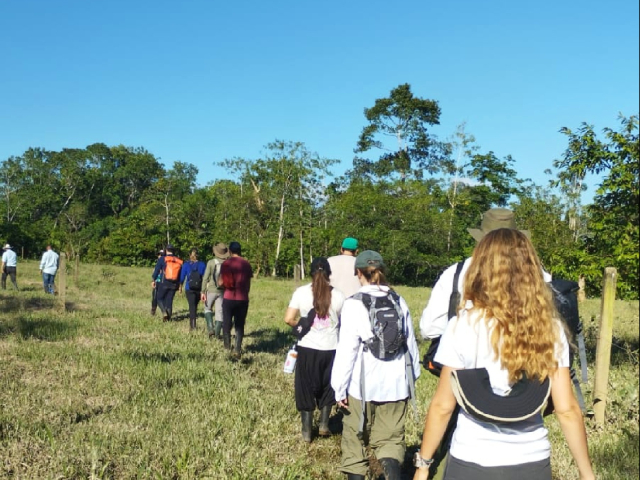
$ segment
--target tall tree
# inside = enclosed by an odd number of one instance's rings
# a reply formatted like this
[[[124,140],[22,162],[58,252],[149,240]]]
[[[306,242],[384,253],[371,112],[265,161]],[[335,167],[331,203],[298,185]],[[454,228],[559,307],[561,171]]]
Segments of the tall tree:
[[[356,156],[352,175],[356,177],[364,175],[382,178],[398,175],[403,182],[411,174],[421,178],[423,169],[432,174],[442,168],[440,163],[443,159],[440,150],[443,146],[428,132],[428,127],[439,124],[440,108],[436,101],[414,96],[409,84],[402,84],[391,90],[389,98],[377,99],[372,108],[365,108],[364,113],[368,123],[363,129],[354,152],[360,154],[376,149],[385,152],[375,161]]]

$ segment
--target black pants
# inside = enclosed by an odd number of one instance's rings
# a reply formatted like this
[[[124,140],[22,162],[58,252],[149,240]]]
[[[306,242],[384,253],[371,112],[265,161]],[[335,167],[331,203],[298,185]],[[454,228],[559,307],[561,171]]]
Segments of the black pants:
[[[185,295],[189,306],[190,326],[191,330],[196,328],[197,308],[201,298],[201,292],[199,291],[185,290]]]
[[[158,300],[157,302],[159,284],[154,288],[152,289],[152,293],[151,310],[152,314],[155,314],[158,304]]]
[[[238,353],[241,348],[242,341],[244,334],[244,327],[249,305],[249,301],[223,299],[222,310],[223,308],[223,337],[226,339],[230,338],[232,322],[235,328],[236,342],[235,348]]]
[[[517,465],[498,467],[483,467],[473,463],[460,460],[450,455],[446,467],[444,475],[444,480],[465,480],[469,479],[480,480],[551,480],[552,476],[549,458],[539,461]]]
[[[325,351],[297,346],[298,355],[295,370],[295,394],[296,406],[298,411],[313,411],[316,407],[319,409],[335,404],[335,393],[330,383],[331,379],[331,373],[335,356],[335,350],[331,350]]]
[[[176,285],[169,283],[161,282],[158,288],[157,297],[157,302],[159,307],[164,315],[170,319],[172,314],[173,300],[177,289]]]
[[[17,267],[13,267],[5,266],[5,270],[2,272],[1,281],[1,285],[3,290],[6,289],[6,282],[7,276],[10,276],[12,282],[15,290],[19,290],[18,289],[16,278],[16,275]]]

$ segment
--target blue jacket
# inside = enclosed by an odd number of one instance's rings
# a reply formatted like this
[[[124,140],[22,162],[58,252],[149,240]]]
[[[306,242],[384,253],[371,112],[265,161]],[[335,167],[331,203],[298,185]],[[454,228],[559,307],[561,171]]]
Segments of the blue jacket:
[[[204,262],[197,260],[199,261],[193,262],[189,261],[185,261],[182,267],[180,277],[180,283],[182,286],[186,278],[185,291],[190,291],[189,282],[189,276],[192,270],[197,270],[203,278],[205,272],[206,266]]]

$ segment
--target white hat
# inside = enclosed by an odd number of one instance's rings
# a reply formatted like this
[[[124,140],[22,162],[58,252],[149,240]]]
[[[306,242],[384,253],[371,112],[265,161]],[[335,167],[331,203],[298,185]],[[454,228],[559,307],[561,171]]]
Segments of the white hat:
[[[3,248],[3,250],[11,249],[12,248],[8,242]]]

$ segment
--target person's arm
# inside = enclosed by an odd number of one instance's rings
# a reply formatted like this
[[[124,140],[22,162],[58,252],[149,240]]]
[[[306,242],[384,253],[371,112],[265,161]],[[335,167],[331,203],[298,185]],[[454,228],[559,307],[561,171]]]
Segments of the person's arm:
[[[362,342],[357,328],[358,318],[363,315],[368,317],[368,313],[361,301],[353,299],[351,300],[347,299],[344,303],[341,314],[342,318],[348,318],[349,320],[341,323],[340,333],[331,375],[331,385],[335,392],[335,398],[339,407],[348,409],[347,398],[348,393],[347,391],[355,364],[360,346]]]
[[[568,367],[560,367],[551,378],[551,393],[556,415],[574,460],[578,468],[581,480],[588,480],[595,479],[595,477],[589,456],[586,432],[581,410],[573,392],[570,375],[570,371]]]
[[[420,456],[426,460],[432,459],[443,437],[452,414],[456,405],[456,401],[452,391],[450,380],[453,369],[444,365],[441,374],[435,394],[430,404],[426,419],[425,424],[420,451]],[[416,468],[414,480],[427,480],[429,473],[429,467]]]
[[[300,315],[300,313],[299,309],[291,307],[288,307],[285,313],[284,322],[288,325],[292,327],[294,327],[298,324]]]
[[[449,300],[452,290],[453,275],[449,275],[451,268],[450,266],[441,276],[433,287],[427,304],[421,315],[420,324],[420,330],[421,336],[425,339],[434,338],[442,335],[446,328],[448,319],[448,314]]]
[[[184,262],[181,267],[179,279],[179,293],[182,293],[183,289],[183,285],[192,267],[192,265],[187,263],[188,262]],[[187,265],[189,265],[189,268],[187,268]]]
[[[413,321],[406,301],[401,296],[401,307],[405,316],[405,321],[407,338],[406,341],[412,364],[414,379],[416,382],[421,373],[420,355],[413,326]]]
[[[43,254],[42,258],[41,256],[41,261],[39,267],[39,268],[41,275],[44,267],[45,255],[47,254]]]

